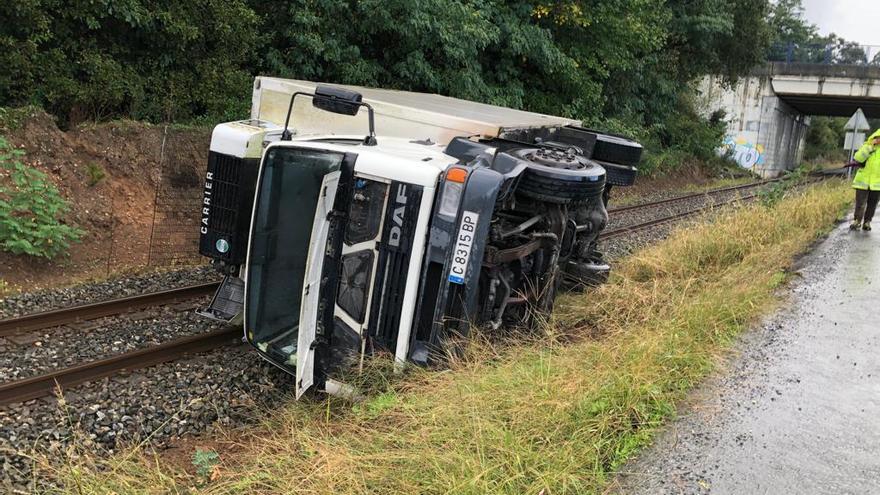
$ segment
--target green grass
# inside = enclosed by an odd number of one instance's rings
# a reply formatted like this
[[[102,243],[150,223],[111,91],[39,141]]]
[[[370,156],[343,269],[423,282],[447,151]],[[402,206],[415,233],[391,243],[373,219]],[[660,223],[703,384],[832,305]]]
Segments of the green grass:
[[[714,367],[735,336],[774,305],[774,294],[794,256],[804,251],[840,218],[852,194],[844,184],[835,183],[813,186],[805,192],[791,192],[773,205],[757,204],[717,214],[710,222],[677,231],[668,240],[639,252],[620,263],[610,283],[588,294],[563,296],[553,321],[540,333],[499,348],[479,339],[447,372],[413,371],[404,378],[391,378],[358,405],[332,399],[291,403],[267,413],[261,425],[232,435],[236,447],[229,453],[222,451],[213,482],[197,487],[198,476],[181,472],[136,450],[102,461],[78,453],[54,473],[64,481],[67,493],[289,493],[568,494],[602,493],[618,468],[644,445],[675,410],[675,404]]]

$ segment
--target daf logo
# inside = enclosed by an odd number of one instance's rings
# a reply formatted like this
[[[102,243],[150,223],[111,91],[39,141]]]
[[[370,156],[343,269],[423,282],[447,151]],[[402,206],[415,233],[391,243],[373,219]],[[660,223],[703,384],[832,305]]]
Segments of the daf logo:
[[[389,235],[389,245],[399,248],[401,235],[405,214],[407,200],[406,191],[407,189],[405,185],[400,184],[397,190],[397,194],[395,200],[397,206],[394,208],[392,217],[394,225],[392,225]]]

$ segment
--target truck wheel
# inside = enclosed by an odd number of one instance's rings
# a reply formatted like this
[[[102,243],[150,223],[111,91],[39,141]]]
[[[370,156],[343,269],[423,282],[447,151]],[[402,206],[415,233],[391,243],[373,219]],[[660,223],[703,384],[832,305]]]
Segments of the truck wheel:
[[[566,204],[576,201],[581,201],[601,195],[605,187],[605,170],[598,164],[572,152],[542,148],[540,149],[520,149],[509,152],[513,155],[528,162],[528,167],[523,173],[517,185],[516,192],[536,200],[559,204]]]
[[[598,161],[627,166],[636,166],[640,161],[643,151],[642,146],[638,143],[629,139],[617,136],[597,133],[597,139],[592,154],[591,159]]]

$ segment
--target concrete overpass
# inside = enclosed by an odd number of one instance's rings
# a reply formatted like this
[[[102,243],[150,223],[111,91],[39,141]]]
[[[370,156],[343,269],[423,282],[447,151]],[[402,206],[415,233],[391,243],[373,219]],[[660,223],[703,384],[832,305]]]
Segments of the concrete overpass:
[[[798,165],[802,158],[805,138],[810,116],[851,116],[857,108],[862,108],[868,118],[880,118],[880,66],[866,65],[831,65],[800,63],[771,63],[730,87],[723,86],[718,78],[710,77],[704,80],[701,85],[703,111],[708,115],[717,110],[724,110],[730,123],[724,148],[743,166],[765,176],[775,176]]]

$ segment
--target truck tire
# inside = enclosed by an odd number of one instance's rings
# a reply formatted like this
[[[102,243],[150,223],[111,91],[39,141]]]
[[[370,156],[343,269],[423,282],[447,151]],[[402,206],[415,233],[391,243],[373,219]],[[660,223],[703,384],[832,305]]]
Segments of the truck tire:
[[[627,166],[636,166],[640,161],[643,152],[643,148],[639,143],[623,137],[606,134],[597,133],[597,137],[591,158],[592,160]]]
[[[602,195],[605,187],[606,172],[599,164],[582,156],[549,149],[517,149],[509,153],[527,162],[528,166],[520,177],[516,187],[516,192],[530,198],[550,203],[561,204],[585,200]]]

